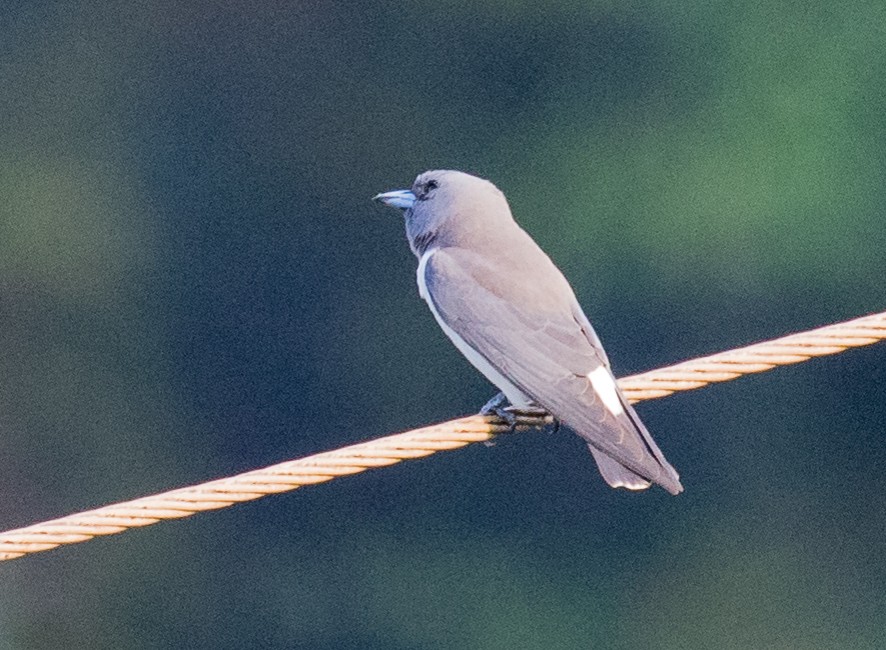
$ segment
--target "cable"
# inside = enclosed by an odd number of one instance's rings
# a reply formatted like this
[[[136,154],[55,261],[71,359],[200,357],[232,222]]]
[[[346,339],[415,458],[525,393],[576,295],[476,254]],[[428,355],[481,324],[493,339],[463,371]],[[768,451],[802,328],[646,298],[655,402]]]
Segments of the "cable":
[[[512,429],[497,417],[476,415],[446,422],[274,465],[234,476],[120,503],[0,533],[0,561],[88,540],[96,536],[117,534],[130,528],[154,524],[162,520],[186,517],[199,512],[216,509],[344,476],[382,467],[487,440]],[[729,381],[742,375],[766,371],[776,366],[798,363],[813,357],[835,354],[848,348],[869,345],[886,338],[886,316],[884,312],[688,361],[619,380],[619,384],[631,402],[663,397],[679,391],[696,389],[713,382]],[[523,415],[518,418],[518,430],[550,423],[550,418]]]

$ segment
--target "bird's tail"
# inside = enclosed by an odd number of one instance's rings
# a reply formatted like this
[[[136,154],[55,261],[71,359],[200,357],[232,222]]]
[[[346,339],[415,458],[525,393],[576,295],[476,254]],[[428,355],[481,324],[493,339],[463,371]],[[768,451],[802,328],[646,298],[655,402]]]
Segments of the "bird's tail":
[[[598,450],[592,445],[588,443],[588,447],[596,462],[601,475],[610,486],[615,488],[622,487],[632,490],[643,490],[648,488],[652,485],[651,481],[645,479],[608,456],[603,452]]]
[[[679,480],[679,476],[670,464],[666,462],[661,468],[658,476],[647,478],[640,475],[615,460],[589,443],[588,447],[596,462],[600,473],[609,486],[616,488],[621,487],[631,490],[644,490],[650,487],[654,482],[660,485],[671,494],[676,495],[683,491],[683,487]]]
[[[622,487],[632,490],[645,490],[655,482],[674,496],[684,491],[679,479],[679,475],[665,458],[636,412],[624,396],[619,391],[619,400],[624,408],[627,419],[634,430],[640,437],[653,462],[644,463],[650,469],[649,473],[639,474],[589,443],[588,446],[605,481],[612,487]]]

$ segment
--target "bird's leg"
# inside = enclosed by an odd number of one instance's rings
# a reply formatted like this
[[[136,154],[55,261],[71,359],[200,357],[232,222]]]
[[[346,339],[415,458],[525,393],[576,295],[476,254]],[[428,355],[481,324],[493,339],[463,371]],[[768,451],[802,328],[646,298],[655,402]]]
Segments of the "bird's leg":
[[[510,431],[513,432],[521,417],[544,419],[552,416],[543,408],[533,405],[516,407],[510,404],[504,393],[498,393],[483,406],[480,412],[483,415],[494,415],[498,417],[502,420],[510,427]],[[555,432],[559,430],[559,422],[556,418],[552,418]]]
[[[496,409],[510,404],[509,403],[503,392],[499,392],[485,403],[480,412],[481,415],[488,415],[494,413]]]
[[[511,432],[513,432],[518,423],[518,415],[516,411],[504,394],[500,392],[488,401],[481,409],[480,415],[495,415],[506,423],[509,427]]]

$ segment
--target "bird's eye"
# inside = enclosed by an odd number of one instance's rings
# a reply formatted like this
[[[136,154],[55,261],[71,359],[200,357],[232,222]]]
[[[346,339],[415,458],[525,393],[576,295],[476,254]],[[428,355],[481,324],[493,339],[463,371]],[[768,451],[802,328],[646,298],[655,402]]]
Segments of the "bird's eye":
[[[438,187],[438,182],[435,180],[430,180],[426,182],[425,188],[426,192],[437,189]]]

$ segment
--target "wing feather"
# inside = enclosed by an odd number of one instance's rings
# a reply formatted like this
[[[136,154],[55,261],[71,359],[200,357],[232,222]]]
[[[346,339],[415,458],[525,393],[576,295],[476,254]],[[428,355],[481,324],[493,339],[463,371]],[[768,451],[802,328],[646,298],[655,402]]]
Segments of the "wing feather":
[[[588,375],[602,366],[611,375],[608,360],[596,334],[578,304],[568,283],[538,247],[547,264],[510,264],[505,268],[497,267],[478,254],[462,248],[437,249],[427,262],[424,278],[430,300],[441,318],[499,372],[534,401],[577,432],[595,452],[602,453],[615,464],[605,463],[604,477],[636,486],[644,480],[658,483],[674,494],[682,490],[677,473],[666,460],[632,408],[615,384],[615,389],[623,409],[611,409],[594,389]],[[616,464],[626,469],[620,475],[615,469]],[[532,268],[533,276],[526,275],[527,268]]]

